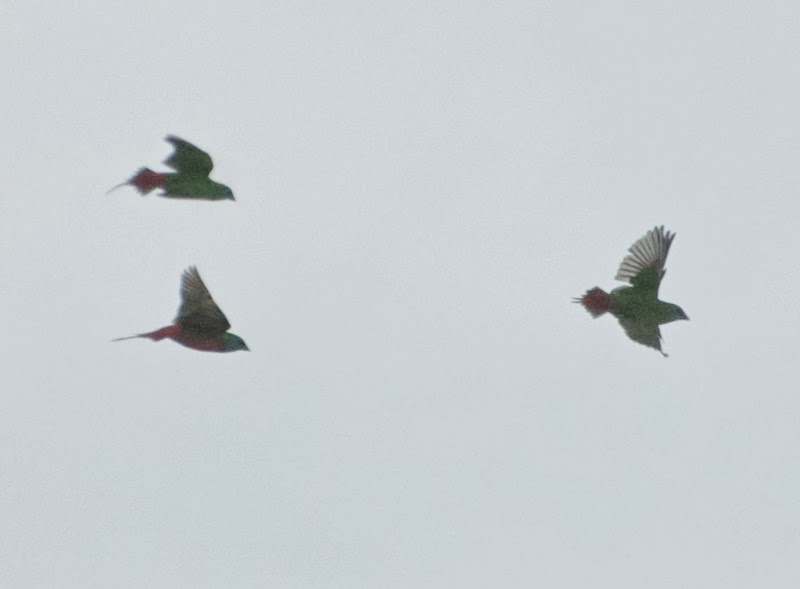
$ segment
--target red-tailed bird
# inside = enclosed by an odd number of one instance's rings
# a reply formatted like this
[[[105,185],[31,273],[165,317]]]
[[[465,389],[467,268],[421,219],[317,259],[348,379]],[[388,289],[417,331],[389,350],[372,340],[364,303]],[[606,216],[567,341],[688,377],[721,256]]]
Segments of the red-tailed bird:
[[[628,336],[634,341],[657,350],[663,355],[668,356],[661,350],[661,337],[659,325],[678,320],[688,320],[687,316],[679,306],[661,301],[657,298],[659,285],[666,272],[664,268],[669,249],[676,234],[668,232],[661,226],[653,229],[633,244],[629,249],[629,255],[623,260],[615,279],[632,285],[619,287],[607,293],[597,287],[587,291],[582,297],[573,299],[576,303],[581,303],[595,319],[607,311],[617,318]]]
[[[157,173],[145,167],[139,169],[131,179],[113,188],[109,192],[126,185],[133,185],[143,197],[156,188],[162,188],[159,197],[209,200],[235,200],[232,190],[227,186],[210,180],[209,175],[213,168],[213,163],[209,154],[183,139],[170,135],[164,139],[172,144],[176,150],[163,163],[174,169],[176,173]]]
[[[242,350],[249,351],[248,347],[240,337],[227,331],[230,327],[228,320],[213,300],[195,267],[190,267],[182,274],[181,304],[173,324],[155,331],[112,340],[117,341],[138,338],[148,338],[154,341],[159,341],[165,338],[169,338],[187,347],[200,351],[227,352]]]

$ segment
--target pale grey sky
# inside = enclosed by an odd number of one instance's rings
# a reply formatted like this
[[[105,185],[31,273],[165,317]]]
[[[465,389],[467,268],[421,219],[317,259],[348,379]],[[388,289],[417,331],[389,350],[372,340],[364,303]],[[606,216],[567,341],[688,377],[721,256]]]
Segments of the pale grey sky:
[[[0,65],[5,199],[0,229],[5,317],[0,425],[0,583],[3,587],[308,588],[797,588],[800,584],[800,378],[798,374],[798,247],[800,10],[796,2],[404,2],[41,2],[13,0],[0,6]],[[608,290],[627,248],[656,223],[676,232],[661,296],[682,306],[692,320],[662,327],[668,359],[630,341],[610,316],[595,320],[569,299],[596,285]],[[207,354],[164,342],[109,340],[169,324],[176,312],[181,271],[194,264],[251,353]],[[209,151],[215,162],[213,178],[234,188],[238,203],[173,202],[124,189],[104,194],[143,165],[162,170],[171,132]]]

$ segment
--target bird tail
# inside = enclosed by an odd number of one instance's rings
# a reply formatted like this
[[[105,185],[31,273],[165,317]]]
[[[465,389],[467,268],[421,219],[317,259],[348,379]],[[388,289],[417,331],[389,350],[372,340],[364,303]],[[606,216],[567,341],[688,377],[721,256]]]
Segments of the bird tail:
[[[112,342],[120,341],[139,338],[148,338],[154,341],[159,341],[165,338],[171,338],[177,336],[180,330],[179,325],[170,325],[151,332],[113,339]]]
[[[116,338],[111,340],[112,342],[116,342],[125,340],[134,339],[142,337],[145,337],[145,334],[136,334],[138,335],[134,335],[125,337]]]
[[[135,175],[127,181],[116,186],[110,189],[107,194],[116,189],[123,186],[130,185],[134,186],[142,196],[146,195],[153,190],[164,186],[165,174],[157,173],[145,167],[137,171]]]
[[[581,297],[573,298],[573,302],[579,303],[595,318],[599,317],[609,310],[610,302],[610,295],[598,287],[589,290]]]

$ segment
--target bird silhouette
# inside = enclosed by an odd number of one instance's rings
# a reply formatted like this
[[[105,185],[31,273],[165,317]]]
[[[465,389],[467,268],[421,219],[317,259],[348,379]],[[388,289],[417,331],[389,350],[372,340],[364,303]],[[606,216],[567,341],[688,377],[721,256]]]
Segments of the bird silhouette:
[[[658,300],[658,289],[666,271],[664,268],[667,256],[675,234],[664,230],[664,226],[653,228],[629,248],[629,255],[625,257],[615,278],[631,285],[619,287],[607,293],[598,287],[588,290],[582,297],[574,298],[574,302],[580,303],[595,319],[607,312],[616,317],[631,340],[655,349],[663,355],[668,356],[661,350],[661,336],[659,325],[678,320],[689,320],[680,306]]]
[[[116,339],[111,341],[118,341],[139,338],[148,338],[154,341],[159,341],[165,338],[171,339],[182,345],[199,351],[226,352],[241,350],[250,351],[241,337],[227,331],[230,327],[228,320],[214,301],[195,267],[190,267],[182,274],[181,304],[173,324],[154,331]]]
[[[175,198],[209,200],[235,200],[233,193],[229,187],[211,180],[209,175],[213,168],[213,163],[209,154],[190,143],[171,134],[164,139],[174,146],[175,150],[163,163],[176,171],[173,173],[158,173],[146,167],[141,168],[127,181],[112,188],[109,192],[126,185],[133,185],[143,197],[158,187],[163,190],[159,195],[168,198]]]

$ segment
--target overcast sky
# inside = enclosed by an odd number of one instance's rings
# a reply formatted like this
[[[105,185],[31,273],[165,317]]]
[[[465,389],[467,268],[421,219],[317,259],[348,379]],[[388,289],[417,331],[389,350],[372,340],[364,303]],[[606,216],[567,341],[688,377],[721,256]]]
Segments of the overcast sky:
[[[797,588],[800,584],[800,424],[798,231],[800,10],[796,2],[434,2],[86,1],[74,3],[11,0],[0,5],[0,120],[4,194],[0,228],[3,307],[0,433],[0,586],[18,588],[582,588]],[[691,319],[661,327],[668,359],[629,340],[612,316],[594,320],[570,299],[596,285],[608,290],[628,247],[656,224],[676,232],[660,297],[680,305]],[[109,340],[169,325],[178,307],[181,271],[196,264],[215,300],[253,351],[211,355],[170,342]],[[212,178],[233,188],[238,202],[185,202],[140,196],[130,187],[104,194],[143,165],[163,172],[171,133],[207,149],[214,159]]]

